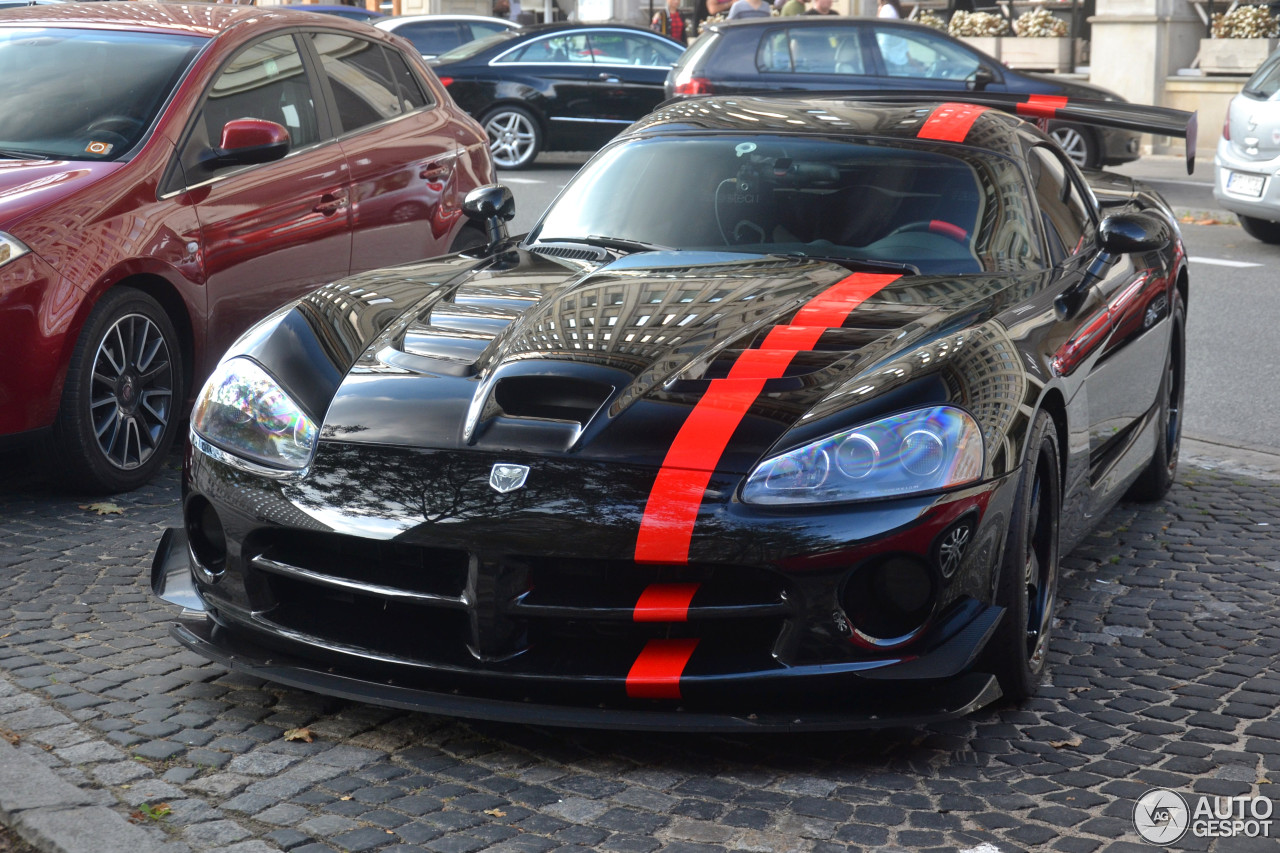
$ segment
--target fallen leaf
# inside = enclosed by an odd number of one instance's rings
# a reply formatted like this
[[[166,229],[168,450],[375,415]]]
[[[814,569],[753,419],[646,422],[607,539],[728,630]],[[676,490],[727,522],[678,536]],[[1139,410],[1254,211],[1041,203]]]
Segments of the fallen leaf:
[[[497,808],[492,808],[484,811],[485,814],[495,817],[505,817],[506,813]]]
[[[344,795],[340,797],[339,796],[340,801],[349,801],[353,798],[349,795]]]
[[[79,505],[80,509],[94,512],[99,515],[124,514],[124,510],[116,504],[108,502],[98,502],[87,505]]]
[[[296,728],[287,730],[284,734],[285,741],[302,741],[308,743],[312,743],[314,739],[314,735],[309,729],[305,728]]]
[[[20,742],[20,736],[8,729],[0,728],[0,740],[4,740],[13,746],[17,746]]]
[[[1076,737],[1069,740],[1051,741],[1049,743],[1054,749],[1061,749],[1067,747],[1078,747],[1082,745],[1082,738]]]

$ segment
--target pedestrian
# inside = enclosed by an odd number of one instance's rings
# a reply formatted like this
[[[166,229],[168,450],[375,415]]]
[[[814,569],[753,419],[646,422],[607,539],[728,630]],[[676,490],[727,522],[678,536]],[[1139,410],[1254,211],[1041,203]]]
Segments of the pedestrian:
[[[651,22],[651,30],[674,40],[682,44],[687,44],[687,22],[680,8],[680,0],[666,0],[666,8],[656,12]]]
[[[772,15],[771,6],[764,0],[736,0],[729,9],[728,20],[737,20],[768,17]]]
[[[802,15],[805,11],[805,6],[808,0],[786,0],[781,9],[780,14],[784,16]]]
[[[901,5],[900,0],[877,0],[877,17],[882,18],[900,19],[904,17]]]
[[[510,4],[509,0],[494,0],[492,11],[494,17],[505,19],[509,17],[510,13]]]
[[[508,0],[509,4],[509,10],[508,19],[519,24],[519,19],[522,12],[521,0]]]
[[[840,14],[832,8],[833,0],[815,0],[814,4],[814,8],[810,9],[803,14],[806,15],[821,15],[825,16],[829,15],[834,16]]]

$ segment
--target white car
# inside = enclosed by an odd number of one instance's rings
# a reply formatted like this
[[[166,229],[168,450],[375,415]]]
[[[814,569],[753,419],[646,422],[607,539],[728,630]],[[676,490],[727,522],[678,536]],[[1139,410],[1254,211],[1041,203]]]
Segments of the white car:
[[[390,17],[377,20],[375,26],[405,38],[415,46],[425,59],[429,59],[461,45],[509,29],[517,28],[518,24],[502,18],[467,15],[416,15]]]
[[[1280,244],[1280,51],[1276,51],[1263,63],[1230,104],[1214,160],[1215,168],[1214,197],[1222,207],[1237,214],[1244,230],[1253,237],[1266,243]]]

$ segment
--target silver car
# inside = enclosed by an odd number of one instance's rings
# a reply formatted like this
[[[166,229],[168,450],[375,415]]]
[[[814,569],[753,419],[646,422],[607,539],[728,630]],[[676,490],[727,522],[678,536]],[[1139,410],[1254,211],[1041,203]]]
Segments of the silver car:
[[[1266,243],[1280,244],[1280,50],[1270,56],[1247,82],[1239,95],[1232,99],[1214,160],[1215,166],[1214,196],[1222,207],[1237,214],[1244,229],[1251,236]]]

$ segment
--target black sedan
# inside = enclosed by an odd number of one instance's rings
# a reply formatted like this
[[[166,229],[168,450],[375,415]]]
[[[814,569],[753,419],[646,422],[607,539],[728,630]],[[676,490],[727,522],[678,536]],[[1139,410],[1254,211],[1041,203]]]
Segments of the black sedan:
[[[490,138],[493,161],[501,169],[519,169],[532,164],[539,153],[546,150],[595,150],[664,100],[664,80],[684,49],[683,45],[643,29],[613,25],[599,26],[562,23],[522,28],[490,36],[442,54],[432,66],[457,103],[482,123]]]
[[[942,31],[910,22],[878,18],[792,17],[713,23],[667,78],[666,92],[670,96],[776,91],[863,91],[886,92],[924,88],[962,93],[968,90],[1033,94],[1123,102],[1119,96],[1091,84],[1008,69],[996,60]],[[1131,130],[1055,121],[1048,131],[1078,166],[1091,168],[1131,161],[1139,157],[1139,134]]]
[[[882,725],[961,715],[1000,698],[1031,695],[1044,674],[1060,559],[1119,498],[1160,499],[1179,461],[1188,260],[1172,213],[1151,189],[1119,176],[1083,175],[1045,134],[1010,111],[1187,133],[1187,113],[990,96],[981,101],[709,98],[668,105],[633,127],[589,161],[523,241],[505,237],[512,196],[500,185],[474,190],[464,207],[489,230],[484,249],[356,276],[317,291],[262,323],[231,349],[200,395],[192,420],[182,529],[166,532],[152,570],[155,593],[188,609],[174,633],[188,647],[238,670],[309,689],[402,708],[545,724],[731,730]]]

